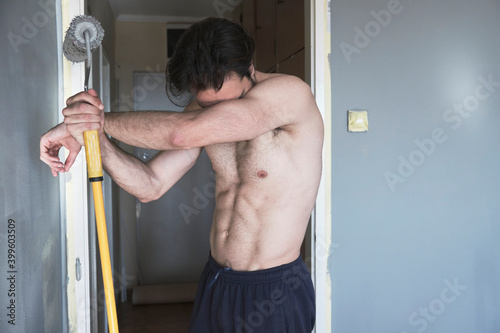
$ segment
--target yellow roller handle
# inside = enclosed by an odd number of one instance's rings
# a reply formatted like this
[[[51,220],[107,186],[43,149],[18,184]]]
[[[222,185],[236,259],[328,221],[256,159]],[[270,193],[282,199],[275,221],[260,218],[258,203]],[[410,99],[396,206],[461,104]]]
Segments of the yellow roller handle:
[[[99,139],[97,130],[84,132],[84,138],[89,180],[92,184],[95,209],[97,230],[104,286],[106,306],[107,311],[109,331],[115,333],[119,333],[115,301],[115,297],[110,258],[106,224],[102,186],[103,175]]]
[[[84,138],[87,166],[89,181],[94,182],[103,180],[103,175],[102,162],[100,148],[98,132],[97,130],[93,130],[84,132]]]

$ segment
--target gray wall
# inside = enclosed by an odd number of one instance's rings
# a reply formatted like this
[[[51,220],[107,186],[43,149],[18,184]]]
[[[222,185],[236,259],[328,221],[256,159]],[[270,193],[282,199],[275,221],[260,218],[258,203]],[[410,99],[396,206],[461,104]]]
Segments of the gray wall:
[[[332,100],[333,104],[332,235],[335,246],[329,267],[332,278],[332,333],[420,332],[493,333],[500,331],[500,180],[498,173],[500,165],[500,130],[500,2],[496,0],[400,1],[375,0],[347,1],[333,0],[332,5]],[[368,110],[370,130],[366,133],[347,133],[345,112],[350,109]],[[391,16],[376,14],[391,11]]]
[[[0,155],[0,332],[63,332],[63,272],[61,256],[61,234],[58,180],[51,176],[49,169],[39,159],[39,139],[42,134],[57,123],[58,79],[57,62],[56,25],[54,1],[33,1],[0,1],[0,80],[0,133],[2,146]],[[9,227],[9,220],[15,228],[15,262],[13,267],[8,266],[8,243]],[[10,310],[11,301],[15,301],[15,326],[8,323]],[[12,275],[16,276],[11,282],[6,279]],[[15,289],[15,295],[9,293],[10,288]]]

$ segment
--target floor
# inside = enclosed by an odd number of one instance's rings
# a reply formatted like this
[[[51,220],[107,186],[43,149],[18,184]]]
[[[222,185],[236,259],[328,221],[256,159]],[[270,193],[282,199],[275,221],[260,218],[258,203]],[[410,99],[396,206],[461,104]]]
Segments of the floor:
[[[133,305],[131,302],[131,297],[128,297],[128,301],[124,303],[120,301],[116,301],[119,330],[122,333],[156,333],[160,332],[175,333],[188,333],[189,321],[193,305],[193,303],[161,304],[155,305]]]

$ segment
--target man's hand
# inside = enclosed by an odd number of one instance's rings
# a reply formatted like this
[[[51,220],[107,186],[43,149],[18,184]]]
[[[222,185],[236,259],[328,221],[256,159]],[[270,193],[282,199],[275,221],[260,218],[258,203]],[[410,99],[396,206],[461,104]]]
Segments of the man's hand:
[[[71,167],[81,149],[81,145],[75,140],[67,130],[65,124],[61,123],[43,135],[40,141],[40,159],[49,166],[54,177],[58,176],[58,172],[67,172]],[[64,164],[60,160],[58,155],[60,150],[63,146],[70,152]]]
[[[50,167],[53,175],[57,176],[58,172],[67,172],[73,164],[84,143],[83,136],[83,132],[89,130],[99,129],[101,135],[104,121],[103,106],[95,91],[91,89],[87,92],[82,92],[71,97],[67,101],[67,107],[62,111],[65,118],[64,122],[51,129],[41,137],[40,144],[40,159]],[[58,155],[62,146],[69,150],[69,154],[64,164],[62,163]]]
[[[68,131],[79,144],[84,146],[83,132],[91,130],[99,130],[100,137],[102,137],[104,124],[104,114],[103,109],[104,107],[95,90],[91,89],[87,92],[81,92],[69,98],[66,102],[67,106],[62,112],[65,117],[64,122]]]

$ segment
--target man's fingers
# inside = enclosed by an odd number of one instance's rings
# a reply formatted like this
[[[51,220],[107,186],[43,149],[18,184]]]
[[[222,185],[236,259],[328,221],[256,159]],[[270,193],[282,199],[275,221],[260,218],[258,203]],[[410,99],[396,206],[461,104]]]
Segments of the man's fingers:
[[[42,138],[40,142],[40,158],[42,161],[50,166],[51,164],[56,163],[59,161],[58,152],[60,148],[60,146],[51,146],[51,144],[48,140],[43,137]]]
[[[66,160],[63,168],[65,172],[69,171],[75,160],[78,155],[78,151],[73,151],[75,152],[70,152]]]
[[[82,123],[99,123],[100,125],[101,120],[101,116],[97,114],[90,114],[87,113],[83,114],[75,114],[70,116],[66,116],[64,120],[64,122],[66,125]]]
[[[63,166],[62,162],[55,166],[50,166],[51,170],[52,173],[55,178],[57,176],[59,172],[65,172],[64,166]]]
[[[83,137],[80,144],[73,138],[69,128],[78,129],[78,127],[87,127],[87,129],[95,129],[101,127],[99,122],[95,123],[72,124],[68,127],[64,122],[56,126],[43,135],[40,140],[40,159],[50,167],[52,175],[56,176],[60,172],[65,172],[65,166],[59,157],[60,150],[63,146],[69,151],[69,155],[66,161],[68,170],[74,162],[83,142]],[[95,117],[98,122],[100,117],[85,115],[89,118]],[[82,132],[79,132],[80,137]]]
[[[65,117],[76,115],[79,114],[90,114],[99,115],[101,112],[101,110],[95,106],[91,104],[85,103],[75,103],[70,105],[69,105],[61,111]]]
[[[43,162],[52,168],[56,168],[62,166],[62,162],[60,161],[58,157],[51,157],[41,156],[40,158],[42,162]]]
[[[103,109],[103,105],[99,97],[98,97],[96,92],[92,89],[88,91],[90,92],[81,92],[75,95],[68,98],[65,105],[69,106],[75,103],[86,103],[94,106],[102,110]]]
[[[53,176],[57,176],[59,172],[66,172],[70,170],[70,169],[74,163],[78,155],[79,151],[70,151],[66,160],[64,164],[60,161],[58,157],[53,157],[41,156],[41,160],[48,165],[51,169]]]
[[[57,161],[56,159],[50,159],[44,160],[44,164],[45,162],[50,168],[55,169],[59,169],[63,168],[63,164],[57,157]]]
[[[95,90],[91,89],[87,92],[82,92],[71,97],[67,101],[67,107],[63,109],[64,123],[66,129],[77,142],[83,145],[83,132],[93,130],[99,130],[103,125],[103,106]]]
[[[84,91],[68,98],[66,102],[66,105],[70,105],[79,102],[90,104],[98,108],[103,109],[103,107],[102,103],[95,90],[91,89],[87,92]]]
[[[45,150],[40,152],[40,158],[43,162],[47,164],[52,163],[59,161],[59,158],[56,156],[54,156],[48,151]]]
[[[53,177],[57,176],[58,172],[63,172],[64,170],[64,166],[62,162],[60,161],[58,157],[54,157],[46,154],[40,156],[40,159],[46,164],[50,167]]]
[[[98,96],[97,92],[93,89],[92,88],[88,90],[88,93],[93,96],[95,97],[99,97]]]

